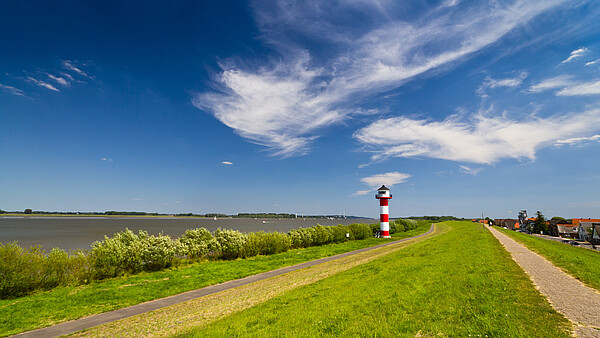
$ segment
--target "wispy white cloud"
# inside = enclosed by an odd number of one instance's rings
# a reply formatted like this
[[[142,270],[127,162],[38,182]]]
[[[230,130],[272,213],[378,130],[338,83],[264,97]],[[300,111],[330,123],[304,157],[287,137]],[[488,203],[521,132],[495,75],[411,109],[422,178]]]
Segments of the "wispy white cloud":
[[[141,201],[144,199],[138,198],[134,198],[132,200],[137,201]]]
[[[84,77],[89,78],[94,78],[90,75],[85,71],[81,69],[81,66],[77,65],[77,61],[67,60],[62,60],[61,63],[64,69],[75,72],[76,73]]]
[[[593,65],[599,62],[600,62],[600,59],[597,59],[593,61],[586,62],[585,66],[588,66]]]
[[[4,92],[17,96],[21,96],[25,97],[25,93],[22,90],[11,86],[0,84],[0,90],[2,90]]]
[[[558,76],[544,80],[537,84],[531,86],[529,89],[530,92],[534,92],[536,93],[552,89],[563,88],[572,85],[576,83],[571,75],[562,75]]]
[[[397,184],[403,183],[413,175],[397,172],[387,172],[389,173],[378,174],[366,177],[360,179],[363,183],[373,188],[369,190],[362,190],[356,191],[353,195],[357,196],[361,195],[365,195],[373,191],[382,185],[387,185],[385,186],[391,187]]]
[[[490,77],[487,78],[484,84],[489,88],[506,87],[515,87],[519,86],[528,75],[527,72],[520,72],[517,76],[513,77],[506,78],[500,79],[494,79]]]
[[[247,65],[243,67],[230,60],[221,65],[222,69],[215,82],[216,91],[194,95],[193,102],[195,106],[212,114],[220,121],[248,140],[266,147],[274,154],[282,157],[306,154],[321,128],[343,121],[359,111],[353,108],[366,96],[398,87],[417,76],[452,66],[474,53],[496,42],[516,27],[527,22],[539,14],[564,2],[560,0],[537,2],[518,0],[509,5],[500,5],[496,2],[478,2],[470,8],[463,8],[454,1],[450,1],[409,22],[392,16],[388,7],[398,6],[395,2],[378,2],[377,7],[360,2],[350,2],[318,4],[283,0],[276,3],[256,3],[255,10],[258,25],[263,33],[262,39],[279,51],[281,55],[276,62],[271,62],[258,68]],[[340,27],[340,13],[354,13],[358,8],[368,21],[363,27]],[[312,56],[310,50],[295,43],[302,40],[309,40],[320,46],[327,46],[326,53],[316,48]],[[512,85],[507,81],[496,85]]]
[[[600,135],[594,135],[590,137],[575,137],[566,139],[558,140],[555,143],[556,146],[560,146],[567,145],[569,146],[580,145],[584,143],[591,142],[595,141],[600,142]]]
[[[113,159],[111,158],[104,157],[100,158],[102,161],[113,162]]]
[[[221,164],[229,165],[233,165],[233,162],[228,161],[224,161],[220,163],[223,163]]]
[[[483,169],[483,167],[475,168],[470,167],[465,165],[459,165],[460,168],[464,173],[475,176]]]
[[[527,72],[521,72],[517,75],[513,77],[497,79],[488,76],[482,84],[477,90],[477,93],[481,96],[485,96],[486,89],[490,88],[507,87],[512,88],[520,86],[525,79],[527,78],[528,74]]]
[[[60,90],[48,83],[41,80],[36,79],[30,76],[28,76],[27,79],[28,82],[32,83],[41,87],[43,87],[53,91],[60,92]]]
[[[501,159],[509,158],[534,160],[537,150],[550,145],[557,140],[576,136],[600,130],[600,109],[593,109],[582,112],[551,116],[544,119],[533,114],[524,120],[512,120],[502,116],[488,116],[482,113],[475,114],[468,119],[454,115],[442,121],[419,120],[406,117],[399,117],[379,120],[355,133],[354,137],[374,153],[372,159],[377,160],[389,157],[428,157],[455,161],[485,164],[491,164]]]
[[[65,78],[52,75],[53,74],[47,74],[49,78],[53,80],[62,85],[67,87],[71,85],[70,84]]]
[[[566,63],[571,61],[576,58],[580,57],[585,54],[588,50],[587,48],[583,47],[577,49],[572,51],[567,59],[564,60],[560,63]]]
[[[372,189],[370,190],[359,190],[352,194],[354,196],[361,196],[366,195],[372,192],[374,190]]]
[[[600,95],[600,80],[599,80],[568,86],[562,89],[555,94],[558,96],[569,96],[592,95]]]

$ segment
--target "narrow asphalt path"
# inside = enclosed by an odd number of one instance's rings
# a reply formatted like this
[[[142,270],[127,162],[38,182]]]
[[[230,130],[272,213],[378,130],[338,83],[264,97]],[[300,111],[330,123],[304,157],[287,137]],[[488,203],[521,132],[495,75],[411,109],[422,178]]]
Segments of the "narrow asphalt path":
[[[211,286],[147,302],[121,309],[90,316],[75,320],[39,329],[18,334],[12,337],[55,337],[70,334],[82,330],[147,312],[177,304],[212,294],[244,285],[308,267],[375,249],[425,236],[431,234],[434,230],[433,223],[430,228],[426,233],[416,236],[353,251],[282,268]]]
[[[488,227],[492,233],[501,243],[528,275],[538,289],[549,301],[554,308],[576,325],[575,332],[578,337],[600,337],[600,292],[585,285],[581,282],[563,271],[544,258],[492,227]]]

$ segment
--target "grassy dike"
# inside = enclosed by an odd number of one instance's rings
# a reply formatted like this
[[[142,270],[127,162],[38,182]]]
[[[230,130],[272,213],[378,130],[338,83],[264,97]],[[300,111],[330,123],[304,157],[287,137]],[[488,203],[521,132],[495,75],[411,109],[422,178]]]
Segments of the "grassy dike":
[[[293,250],[283,253],[267,256],[261,256],[231,261],[210,261],[172,269],[149,273],[142,273],[134,276],[110,279],[76,287],[59,287],[50,291],[37,293],[14,299],[0,300],[0,336],[6,336],[87,316],[117,309],[168,296],[283,267],[376,245],[390,241],[415,236],[429,230],[429,224],[420,228],[394,234],[392,239],[369,239]]]
[[[432,337],[436,336],[471,337],[569,337],[571,327],[568,321],[553,309],[544,297],[538,292],[525,274],[488,230],[470,222],[444,222],[441,227],[450,227],[449,231],[314,283],[300,287],[256,306],[221,318],[205,326],[182,332],[180,336],[217,337],[230,336],[341,336]]]
[[[576,247],[566,244],[522,233],[501,228],[496,228],[505,234],[552,262],[556,266],[591,287],[600,290],[600,252],[580,247]]]

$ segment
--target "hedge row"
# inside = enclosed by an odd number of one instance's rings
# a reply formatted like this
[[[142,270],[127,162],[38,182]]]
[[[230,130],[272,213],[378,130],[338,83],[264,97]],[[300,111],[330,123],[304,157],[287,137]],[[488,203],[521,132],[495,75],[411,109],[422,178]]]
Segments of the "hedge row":
[[[49,254],[45,254],[40,247],[22,248],[15,243],[0,244],[0,298],[17,297],[39,289],[47,290],[60,285],[78,285],[92,281],[145,271],[155,271],[177,265],[183,260],[230,259],[260,255],[270,255],[294,249],[369,238],[379,229],[379,224],[366,224],[356,223],[348,225],[326,226],[320,225],[292,230],[288,234],[257,232],[247,234],[233,230],[218,229],[212,233],[204,228],[188,230],[177,240],[165,235],[150,235],[144,231],[139,231],[137,235],[128,229],[94,243],[88,253],[80,251],[70,254],[58,248],[53,249]],[[390,232],[405,231],[415,228],[420,224],[411,220],[399,220],[390,223]]]

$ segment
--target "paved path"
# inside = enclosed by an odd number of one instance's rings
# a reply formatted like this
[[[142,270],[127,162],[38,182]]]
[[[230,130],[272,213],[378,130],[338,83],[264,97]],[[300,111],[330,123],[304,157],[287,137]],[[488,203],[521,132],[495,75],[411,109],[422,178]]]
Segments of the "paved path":
[[[501,243],[528,275],[540,292],[547,297],[553,307],[576,325],[575,332],[578,337],[600,337],[600,292],[585,285],[581,282],[555,266],[544,258],[492,227],[488,227],[492,233]]]
[[[95,315],[63,323],[48,327],[26,332],[13,336],[14,337],[55,337],[68,334],[125,318],[166,307],[248,284],[265,279],[319,264],[398,243],[425,236],[431,234],[434,230],[434,225],[432,224],[428,232],[417,236],[345,253],[319,259],[254,275],[199,289],[172,296],[151,301],[125,308]]]

